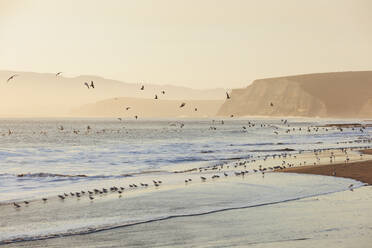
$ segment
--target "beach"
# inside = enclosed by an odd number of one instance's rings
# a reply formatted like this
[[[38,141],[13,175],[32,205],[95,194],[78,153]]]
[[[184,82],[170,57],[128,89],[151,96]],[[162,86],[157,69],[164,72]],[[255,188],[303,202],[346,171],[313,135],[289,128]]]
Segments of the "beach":
[[[310,124],[301,120],[291,124],[297,130],[289,135],[280,120],[264,120],[271,125],[258,124],[246,132],[240,130],[244,120],[219,124],[217,131],[208,128],[210,121],[188,121],[183,129],[176,128],[163,121],[130,123],[124,130],[120,124],[99,120],[92,126],[96,131],[100,127],[111,126],[103,132],[99,131],[82,133],[79,140],[71,139],[77,135],[53,130],[54,122],[44,125],[51,130],[48,135],[42,136],[35,135],[32,128],[41,128],[32,121],[29,125],[29,133],[15,133],[14,138],[7,136],[0,154],[4,165],[1,184],[0,224],[0,245],[4,247],[230,247],[278,247],[306,247],[318,244],[334,247],[348,247],[357,240],[359,247],[367,247],[372,224],[369,209],[372,200],[371,189],[365,177],[370,176],[368,166],[372,158],[369,136],[348,128],[342,133],[336,128],[327,130],[312,128],[314,133],[299,128]],[[69,121],[64,126],[85,126],[82,122]],[[318,173],[305,174],[295,170],[318,169]],[[336,178],[323,168],[336,167]],[[268,132],[275,125],[281,134]],[[46,159],[39,154],[49,154]],[[356,174],[364,178],[349,176]]]
[[[278,172],[291,173],[312,174],[328,176],[334,176],[339,177],[350,178],[366,183],[370,185],[372,184],[372,160],[365,161],[356,161],[349,163],[340,163],[320,165],[314,165],[291,168],[287,168],[276,171]],[[362,154],[372,154],[372,150],[370,148],[365,150],[361,151]]]

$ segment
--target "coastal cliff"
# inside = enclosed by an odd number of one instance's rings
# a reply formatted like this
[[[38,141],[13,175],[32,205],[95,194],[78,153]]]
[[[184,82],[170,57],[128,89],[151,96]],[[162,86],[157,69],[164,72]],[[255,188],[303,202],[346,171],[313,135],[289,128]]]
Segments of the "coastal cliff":
[[[355,118],[372,117],[372,71],[363,71],[359,72],[341,72],[310,74],[256,80],[246,88],[240,89],[233,89],[231,93],[231,99],[227,99],[218,111],[218,116],[292,116],[315,117],[346,118]]]

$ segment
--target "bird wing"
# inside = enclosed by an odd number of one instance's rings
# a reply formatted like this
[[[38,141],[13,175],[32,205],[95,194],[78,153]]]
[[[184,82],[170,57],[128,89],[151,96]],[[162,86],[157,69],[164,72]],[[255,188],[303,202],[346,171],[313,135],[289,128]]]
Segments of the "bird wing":
[[[7,79],[7,83],[8,82],[14,78],[15,77],[19,75],[17,74],[15,74],[13,75]]]

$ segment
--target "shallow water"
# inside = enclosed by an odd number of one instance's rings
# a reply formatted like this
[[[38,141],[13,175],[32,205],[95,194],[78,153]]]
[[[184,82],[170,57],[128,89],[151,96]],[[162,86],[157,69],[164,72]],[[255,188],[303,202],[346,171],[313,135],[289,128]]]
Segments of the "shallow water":
[[[367,146],[371,143],[362,143],[363,139],[368,139],[371,128],[363,130],[347,128],[341,132],[335,128],[331,128],[308,132],[307,127],[339,122],[335,120],[305,120],[297,119],[289,120],[287,124],[280,120],[225,120],[223,126],[220,120],[154,120],[122,121],[107,119],[47,119],[43,120],[23,119],[0,120],[0,202],[39,198],[94,184],[103,184],[107,181],[123,178],[128,174],[145,172],[154,170],[173,171],[185,166],[194,167],[208,166],[241,158],[254,159],[270,154],[280,154],[282,149],[288,148],[296,150],[288,153],[296,153],[300,150],[309,150],[324,148]],[[84,175],[88,177],[66,177],[73,175]],[[293,128],[297,129],[288,133],[284,131]],[[184,123],[184,127],[180,128],[180,123]],[[16,177],[20,174],[26,175],[23,177]],[[249,121],[256,126],[248,125]],[[354,143],[339,143],[349,141]],[[9,129],[13,134],[8,135]],[[217,130],[210,130],[213,126]]]

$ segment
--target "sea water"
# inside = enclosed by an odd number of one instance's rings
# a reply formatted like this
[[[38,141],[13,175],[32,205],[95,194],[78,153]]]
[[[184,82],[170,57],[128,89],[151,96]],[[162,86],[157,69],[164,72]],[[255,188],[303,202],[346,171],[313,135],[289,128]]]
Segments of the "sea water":
[[[205,172],[206,182],[200,181],[200,174],[186,174],[172,173],[180,168],[203,168],[223,163],[229,164],[237,160],[253,161],[261,159],[268,155],[309,151],[316,149],[348,147],[369,147],[369,129],[347,128],[341,130],[334,128],[314,128],[329,123],[342,122],[334,120],[316,120],[292,119],[287,122],[279,119],[201,120],[127,120],[121,121],[113,119],[17,119],[0,121],[0,202],[5,203],[14,201],[33,200],[29,205],[15,209],[8,205],[0,205],[0,242],[10,242],[18,240],[29,240],[66,235],[85,233],[181,216],[205,214],[236,208],[256,207],[345,190],[352,183],[357,187],[363,185],[353,180],[318,176],[275,174],[262,175],[255,172],[242,177],[229,177],[216,180],[209,179],[215,172]],[[122,196],[115,193],[95,196],[94,201],[86,197],[77,198],[69,197],[62,201],[55,196],[59,194],[111,186],[122,186],[126,188]],[[160,178],[163,182],[160,187],[152,186],[135,190],[127,188],[130,183],[149,183]],[[43,197],[49,197],[48,202],[44,203],[39,200]],[[188,183],[183,183],[185,178],[193,180]]]

